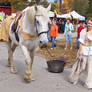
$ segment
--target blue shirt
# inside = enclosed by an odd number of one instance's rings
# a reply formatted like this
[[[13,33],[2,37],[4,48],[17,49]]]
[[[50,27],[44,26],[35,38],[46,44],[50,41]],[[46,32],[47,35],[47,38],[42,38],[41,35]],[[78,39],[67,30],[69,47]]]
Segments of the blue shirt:
[[[74,29],[73,24],[71,22],[68,26],[67,24],[66,22],[65,27],[64,33],[66,34],[67,33],[71,33]],[[69,29],[71,30],[68,30]]]

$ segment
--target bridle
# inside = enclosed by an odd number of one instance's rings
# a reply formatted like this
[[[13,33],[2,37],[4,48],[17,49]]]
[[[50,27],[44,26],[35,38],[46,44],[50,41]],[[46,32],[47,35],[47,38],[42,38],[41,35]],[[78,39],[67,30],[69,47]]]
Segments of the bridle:
[[[42,34],[46,33],[45,34],[49,31],[40,32],[39,34],[37,27],[37,22],[38,22],[36,18],[36,16],[43,16],[41,15],[35,15],[35,18],[34,23],[36,27],[36,32],[38,37]]]

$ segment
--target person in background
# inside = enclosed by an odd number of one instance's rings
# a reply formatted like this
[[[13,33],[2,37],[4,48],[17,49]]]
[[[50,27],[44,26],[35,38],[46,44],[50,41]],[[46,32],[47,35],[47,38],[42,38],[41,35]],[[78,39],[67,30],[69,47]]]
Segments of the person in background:
[[[2,21],[1,19],[0,22],[0,26],[1,28]]]
[[[65,25],[65,31],[64,29],[65,38],[65,51],[67,48],[67,43],[69,39],[70,49],[72,49],[72,42],[71,37],[71,33],[74,29],[73,25],[70,21],[69,19],[68,19]]]
[[[60,19],[58,23],[59,31],[59,33],[64,33],[64,31],[65,25],[64,20]]]
[[[61,32],[64,33],[65,25],[65,23],[63,19],[61,22]]]
[[[50,31],[51,23],[51,19],[48,24],[48,30],[47,35],[48,33],[47,37],[48,35],[48,40],[51,41],[50,35]]]
[[[2,20],[0,20],[0,26],[2,24]]]
[[[81,30],[85,28],[83,25],[83,22],[80,21],[80,24],[77,31],[77,49],[79,49],[79,42],[80,34]]]
[[[58,32],[61,33],[61,19],[59,20],[57,26],[58,24]]]
[[[56,24],[54,19],[52,19],[51,24],[50,30],[50,34],[52,45],[51,49],[54,49],[56,47],[56,43],[55,40],[58,34],[58,26]]]
[[[85,21],[84,27],[87,28],[87,26],[88,26],[86,22]]]

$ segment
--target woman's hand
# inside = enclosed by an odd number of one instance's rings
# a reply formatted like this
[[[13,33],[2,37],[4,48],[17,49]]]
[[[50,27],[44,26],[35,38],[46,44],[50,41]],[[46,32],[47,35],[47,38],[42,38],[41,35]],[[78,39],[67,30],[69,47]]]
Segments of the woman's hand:
[[[70,28],[68,28],[68,31],[70,31]]]
[[[79,52],[81,55],[82,51],[82,45],[84,44],[80,43],[79,46]]]

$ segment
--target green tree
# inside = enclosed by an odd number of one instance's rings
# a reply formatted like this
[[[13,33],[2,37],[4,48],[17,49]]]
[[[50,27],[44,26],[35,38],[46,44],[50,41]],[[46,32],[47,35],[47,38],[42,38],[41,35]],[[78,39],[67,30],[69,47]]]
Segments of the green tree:
[[[0,2],[8,2],[10,0],[0,0]]]
[[[28,2],[28,0],[0,0],[0,2],[11,2],[12,8],[17,11],[23,10],[25,7],[33,5],[35,2],[34,3],[35,0],[30,1],[32,2]]]
[[[16,9],[16,11],[19,10],[23,10],[27,5],[27,0],[11,0],[12,7]]]
[[[54,3],[57,3],[57,0],[55,0]]]
[[[80,14],[85,16],[86,14],[86,13],[88,6],[88,0],[74,0],[73,8],[74,7],[73,9],[79,13]]]
[[[63,4],[62,7],[62,11],[63,15],[64,13],[68,13],[72,11],[73,9],[73,2],[74,4],[73,0],[69,0]]]
[[[40,4],[44,6],[45,7],[47,7],[49,3],[48,4],[47,0],[45,0],[40,3]]]
[[[92,17],[92,0],[89,0],[89,7],[87,8],[86,17]]]

